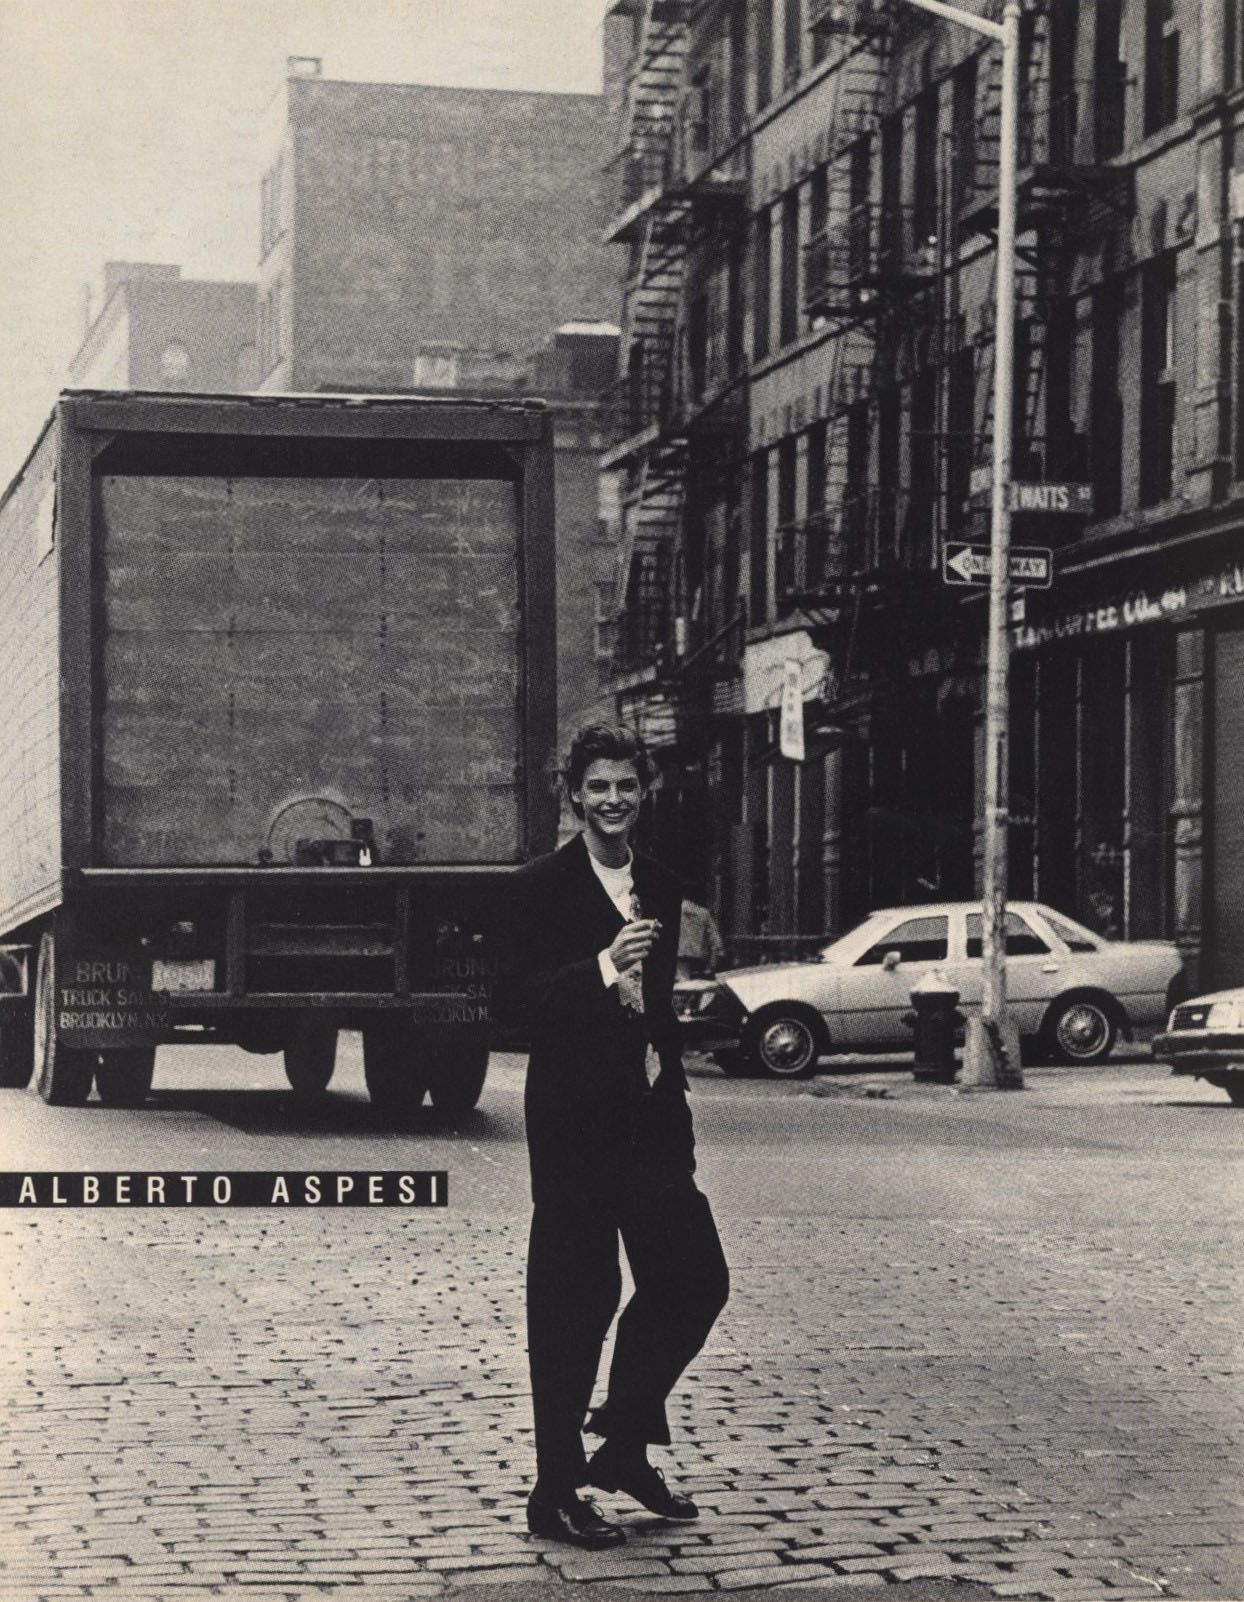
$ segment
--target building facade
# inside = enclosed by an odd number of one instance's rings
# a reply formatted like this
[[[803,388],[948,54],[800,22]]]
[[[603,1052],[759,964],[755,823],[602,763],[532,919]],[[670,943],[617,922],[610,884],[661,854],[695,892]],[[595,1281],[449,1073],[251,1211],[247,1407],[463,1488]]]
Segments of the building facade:
[[[97,314],[86,313],[82,343],[70,363],[69,384],[85,388],[172,390],[190,392],[233,392],[254,389],[257,379],[255,283],[183,279],[177,265],[133,262],[110,262],[105,265],[102,302]]]
[[[735,942],[790,941],[839,929],[875,905],[972,896],[978,890],[985,592],[946,581],[945,562],[958,544],[988,541],[1000,102],[1000,53],[981,37],[891,0],[619,0],[608,21],[629,49],[610,231],[628,255],[614,443],[603,459],[626,513],[615,699],[662,747],[658,848],[691,856]],[[1056,512],[1057,495],[1029,491],[1014,520],[1014,541],[1052,550],[1053,587],[1014,594],[1010,763],[1011,894],[1038,896],[1108,933],[1178,938],[1197,982],[1244,982],[1244,772],[1237,743],[1244,694],[1244,333],[1244,173],[1232,170],[1244,108],[1244,35],[1236,7],[1183,0],[1032,0],[1023,8],[1014,477],[1026,485],[1084,485]],[[793,675],[804,701],[804,760],[782,755],[778,704]]]
[[[264,135],[259,283],[259,336],[262,389],[305,391],[341,386],[379,391],[448,382],[466,388],[481,374],[520,373],[558,327],[570,320],[617,319],[617,264],[603,243],[602,178],[608,132],[604,97],[334,81],[321,77],[319,59],[293,58]]]

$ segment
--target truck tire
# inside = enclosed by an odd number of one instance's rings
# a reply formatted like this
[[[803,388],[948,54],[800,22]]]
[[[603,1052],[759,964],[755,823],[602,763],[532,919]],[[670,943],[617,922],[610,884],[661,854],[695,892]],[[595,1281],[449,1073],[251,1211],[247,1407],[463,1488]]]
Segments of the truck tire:
[[[34,1027],[34,1061],[35,1087],[46,1104],[56,1106],[79,1106],[85,1104],[90,1092],[98,1053],[66,1046],[57,1041],[55,1023],[55,940],[53,931],[47,929],[42,935],[38,954]]]
[[[457,1041],[444,1039],[435,1043],[429,1061],[429,1088],[432,1105],[438,1112],[452,1116],[460,1116],[470,1112],[477,1106],[484,1086],[489,1062],[489,1049],[486,1041]]]
[[[372,1106],[387,1123],[403,1124],[420,1109],[427,1086],[427,1043],[409,1014],[381,1013],[364,1024],[362,1032],[365,1080]]]
[[[100,1100],[105,1106],[125,1108],[142,1106],[150,1090],[154,1071],[156,1048],[151,1045],[101,1052],[95,1071],[95,1085]]]
[[[287,1078],[296,1099],[310,1101],[322,1096],[327,1089],[334,1071],[338,1036],[337,1024],[310,1016],[303,1016],[298,1019],[284,1049],[284,1065]]]
[[[34,1070],[34,1011],[32,1005],[11,1005],[0,1006],[0,1088],[25,1088],[29,1083]]]

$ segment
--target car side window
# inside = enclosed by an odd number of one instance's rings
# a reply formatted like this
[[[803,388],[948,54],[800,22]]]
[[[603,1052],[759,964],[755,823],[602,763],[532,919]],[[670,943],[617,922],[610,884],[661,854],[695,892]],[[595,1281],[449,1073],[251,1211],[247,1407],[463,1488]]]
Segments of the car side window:
[[[888,951],[897,951],[902,962],[931,961],[945,960],[948,954],[948,916],[939,916],[908,920],[899,924],[857,958],[854,966],[880,965]]]
[[[1006,956],[1013,957],[1049,954],[1050,947],[1021,916],[1009,911],[1006,916]],[[966,922],[966,954],[969,959],[981,959],[983,946],[982,919],[980,913],[969,913]]]
[[[1095,952],[1100,949],[1098,943],[1090,938],[1087,933],[1074,927],[1051,913],[1046,912],[1045,917],[1050,926],[1072,952],[1083,953]]]

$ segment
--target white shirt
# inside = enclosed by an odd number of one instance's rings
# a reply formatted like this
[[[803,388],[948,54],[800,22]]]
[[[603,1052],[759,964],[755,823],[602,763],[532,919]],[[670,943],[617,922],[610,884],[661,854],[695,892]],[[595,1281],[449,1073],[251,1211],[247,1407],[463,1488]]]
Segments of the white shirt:
[[[603,888],[626,921],[632,921],[633,887],[633,855],[628,851],[627,863],[617,868],[601,863],[589,850],[588,855],[591,866]],[[610,988],[618,982],[618,972],[607,949],[597,955],[603,982]]]

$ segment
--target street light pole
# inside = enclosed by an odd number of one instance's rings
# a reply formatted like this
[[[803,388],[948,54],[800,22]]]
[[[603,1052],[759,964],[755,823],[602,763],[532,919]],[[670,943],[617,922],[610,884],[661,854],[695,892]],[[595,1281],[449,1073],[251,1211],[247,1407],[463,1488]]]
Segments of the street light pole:
[[[982,921],[983,990],[980,1016],[969,1020],[963,1082],[1002,1088],[1022,1087],[1018,1031],[1006,1009],[1006,920],[1009,789],[1009,581],[1014,365],[1016,197],[1017,192],[1020,0],[1006,0],[1000,24],[938,0],[905,0],[913,6],[985,35],[1002,45],[1001,113],[998,188],[997,268],[991,512],[991,550],[985,708]]]

